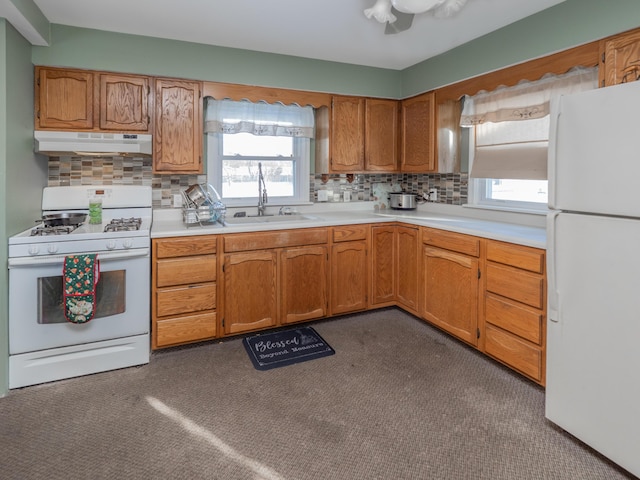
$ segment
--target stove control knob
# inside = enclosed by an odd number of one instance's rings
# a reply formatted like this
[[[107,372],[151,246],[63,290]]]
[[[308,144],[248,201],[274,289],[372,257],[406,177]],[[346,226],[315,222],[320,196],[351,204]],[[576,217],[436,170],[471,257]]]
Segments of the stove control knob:
[[[55,244],[49,244],[47,248],[48,253],[53,254],[57,253],[58,251],[58,246]]]
[[[38,254],[39,252],[39,247],[36,245],[31,245],[30,247],[29,245],[28,252],[29,254],[34,256]]]
[[[125,249],[129,249],[132,248],[133,244],[133,241],[130,239],[126,239],[123,241],[123,245]]]
[[[106,248],[109,250],[114,250],[116,247],[116,241],[114,240],[109,240],[106,245]]]

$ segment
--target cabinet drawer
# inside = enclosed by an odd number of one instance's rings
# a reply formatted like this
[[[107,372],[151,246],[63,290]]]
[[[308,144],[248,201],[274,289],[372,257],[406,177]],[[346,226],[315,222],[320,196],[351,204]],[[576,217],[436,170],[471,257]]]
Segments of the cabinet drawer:
[[[212,284],[196,285],[185,287],[170,288],[157,291],[157,316],[166,316],[208,310],[212,310],[216,308],[216,284]]]
[[[332,238],[333,242],[341,242],[359,240],[364,240],[367,238],[367,234],[369,227],[368,225],[349,225],[351,226],[337,227],[332,228]]]
[[[497,294],[537,308],[543,308],[543,296],[544,282],[542,276],[521,270],[497,264],[487,263],[487,269],[486,290]]]
[[[542,381],[542,353],[540,349],[533,346],[515,336],[490,325],[486,325],[485,352],[511,366],[521,372],[538,381]]]
[[[159,320],[156,327],[156,345],[160,347],[207,339],[215,337],[217,332],[217,316],[215,312],[198,314],[169,319]]]
[[[525,306],[507,301],[490,294],[487,294],[485,298],[485,311],[486,321],[507,331],[519,336],[536,344],[541,346],[542,338],[542,329],[543,315],[540,310],[536,310]]]
[[[492,241],[487,242],[487,260],[512,266],[537,273],[543,273],[544,269],[545,256],[545,252],[541,250],[524,246],[498,242]]]
[[[198,255],[215,254],[216,250],[217,236],[188,236],[188,237],[165,239],[154,239],[154,245],[157,258],[180,257],[185,256]]]
[[[326,228],[310,228],[308,229],[297,229],[276,231],[226,235],[224,238],[224,252],[232,252],[278,248],[310,245],[327,243],[327,232]]]
[[[423,243],[445,249],[473,256],[478,258],[480,251],[480,238],[447,231],[428,228],[422,228],[422,235]]]
[[[176,285],[194,284],[198,283],[211,282],[216,280],[216,255],[203,255],[183,258],[170,258],[157,261],[156,287],[162,287]]]

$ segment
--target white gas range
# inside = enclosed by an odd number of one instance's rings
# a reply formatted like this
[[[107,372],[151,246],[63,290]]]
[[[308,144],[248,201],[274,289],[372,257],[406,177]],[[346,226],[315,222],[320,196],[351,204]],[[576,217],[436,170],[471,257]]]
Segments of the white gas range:
[[[10,389],[65,378],[147,363],[149,359],[150,232],[152,219],[152,197],[151,186],[99,185],[95,186],[48,187],[43,190],[42,219],[34,227],[9,238],[9,307]],[[82,305],[91,311],[90,321],[75,324],[69,312],[68,299],[69,278],[63,274],[65,263],[73,256],[91,262],[97,273],[90,300]],[[95,224],[89,223],[89,201],[101,200],[102,222]]]

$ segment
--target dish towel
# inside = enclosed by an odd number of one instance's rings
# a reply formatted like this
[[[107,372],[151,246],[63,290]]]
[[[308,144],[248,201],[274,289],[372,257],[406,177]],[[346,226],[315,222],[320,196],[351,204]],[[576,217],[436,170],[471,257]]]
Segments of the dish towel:
[[[94,317],[96,302],[96,286],[99,280],[100,272],[97,254],[85,254],[83,255],[71,255],[65,257],[63,272],[63,286],[64,290],[63,295],[64,299],[65,317],[69,322],[77,324],[83,324],[88,322]]]

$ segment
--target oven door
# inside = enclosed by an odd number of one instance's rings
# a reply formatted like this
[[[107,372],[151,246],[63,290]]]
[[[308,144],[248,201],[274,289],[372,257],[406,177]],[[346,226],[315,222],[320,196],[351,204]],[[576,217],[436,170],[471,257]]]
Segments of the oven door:
[[[13,258],[9,260],[9,339],[10,355],[88,343],[148,333],[150,321],[149,313],[150,263],[148,247],[126,251],[98,253],[97,257],[100,263],[100,278],[97,284],[94,318],[87,323],[79,324],[68,322],[64,314],[62,272],[65,256],[52,256],[32,258]]]

